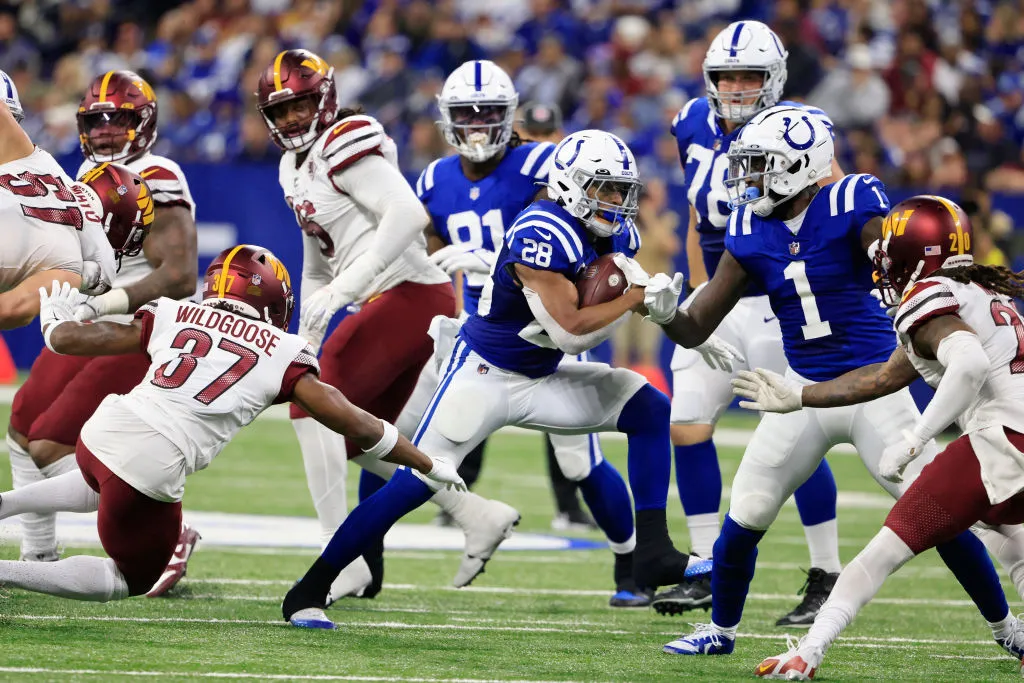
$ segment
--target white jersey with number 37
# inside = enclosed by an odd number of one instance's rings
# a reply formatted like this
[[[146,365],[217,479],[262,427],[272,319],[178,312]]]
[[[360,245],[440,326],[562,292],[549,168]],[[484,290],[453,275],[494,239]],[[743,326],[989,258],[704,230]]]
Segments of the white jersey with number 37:
[[[0,250],[0,291],[8,291],[36,272],[56,269],[82,273],[82,251],[78,232],[86,220],[99,221],[92,211],[85,211],[81,201],[72,190],[74,184],[49,153],[37,148],[29,156],[0,165],[0,221],[5,228]]]
[[[939,316],[956,315],[977,334],[990,363],[988,376],[977,398],[957,421],[963,431],[969,433],[985,427],[1000,425],[1024,433],[1024,321],[1009,297],[989,291],[976,284],[963,284],[944,277],[929,277],[917,282],[904,298],[895,315],[894,324],[911,361],[925,380],[935,388],[941,380],[945,369],[938,361],[923,359],[914,352],[910,337],[919,326]]]
[[[141,347],[153,360],[146,379],[125,396],[107,396],[83,429],[82,441],[109,469],[139,490],[159,500],[179,500],[183,492],[185,476],[206,467],[241,428],[273,403],[288,401],[296,381],[307,372],[320,373],[316,357],[306,340],[268,324],[229,311],[183,301],[162,298],[140,308],[136,315],[143,327]],[[172,444],[180,453],[139,453],[132,447],[126,426],[140,423]]]

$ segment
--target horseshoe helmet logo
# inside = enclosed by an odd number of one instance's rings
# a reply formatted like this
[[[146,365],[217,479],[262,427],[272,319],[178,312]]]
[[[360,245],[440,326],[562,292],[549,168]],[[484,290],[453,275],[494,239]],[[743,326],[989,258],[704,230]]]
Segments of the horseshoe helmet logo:
[[[814,143],[816,139],[814,128],[805,114],[794,126],[793,121],[789,116],[783,119],[785,130],[782,137],[794,150],[805,150],[810,148]],[[801,142],[797,142],[790,136],[798,126],[800,122],[806,125],[809,135],[806,141]]]

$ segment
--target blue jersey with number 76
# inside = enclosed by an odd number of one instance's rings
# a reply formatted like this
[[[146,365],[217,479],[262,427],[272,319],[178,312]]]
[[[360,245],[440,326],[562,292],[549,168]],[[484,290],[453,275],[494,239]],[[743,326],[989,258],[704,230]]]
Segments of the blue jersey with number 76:
[[[850,175],[817,191],[795,233],[781,220],[758,217],[747,204],[733,212],[727,225],[725,246],[754,282],[765,290],[781,327],[785,353],[790,367],[802,376],[813,381],[825,381],[862,366],[887,360],[896,346],[893,324],[871,293],[873,287],[872,266],[861,243],[861,231],[872,218],[886,216],[890,208],[883,184],[872,175]]]
[[[589,231],[570,213],[553,201],[543,200],[533,203],[520,213],[505,234],[495,266],[483,288],[477,312],[470,316],[460,332],[470,348],[496,367],[537,378],[552,374],[564,356],[534,319],[515,272],[516,263],[533,269],[557,272],[574,282],[585,268],[603,254],[618,252],[633,256],[640,247],[640,237],[634,224],[630,223],[610,238],[599,238]]]

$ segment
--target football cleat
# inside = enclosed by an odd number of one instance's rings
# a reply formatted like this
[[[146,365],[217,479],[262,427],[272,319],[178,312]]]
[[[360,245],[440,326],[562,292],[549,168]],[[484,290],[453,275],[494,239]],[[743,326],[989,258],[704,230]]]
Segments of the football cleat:
[[[700,560],[693,563],[686,569],[684,576],[687,580],[670,589],[655,595],[651,604],[657,613],[666,616],[674,616],[691,610],[700,608],[709,609],[712,603],[711,586],[711,571],[713,564],[711,560]]]
[[[617,608],[643,608],[650,605],[653,591],[640,589],[632,578],[629,577],[617,582],[616,593],[609,599],[609,606]]]
[[[297,611],[290,617],[289,622],[292,626],[308,629],[332,629],[336,628],[335,624],[329,619],[321,608],[313,607],[309,607]]]
[[[498,501],[484,500],[485,506],[474,516],[472,524],[464,529],[465,537],[465,547],[461,563],[453,582],[454,587],[460,588],[470,585],[475,578],[484,571],[485,565],[503,541],[511,536],[514,527],[519,524],[521,517],[516,509]]]
[[[576,509],[565,512],[560,512],[551,520],[551,529],[555,531],[566,532],[576,532],[580,533],[600,530],[598,526],[590,514],[581,509]]]
[[[327,597],[326,606],[330,606],[336,601],[345,597],[362,597],[373,580],[371,571],[363,557],[359,557],[342,570],[332,584]]]
[[[996,643],[1012,656],[1019,659],[1024,658],[1024,623],[1020,615],[1013,618],[1010,634],[1003,638],[996,638]]]
[[[813,679],[816,671],[822,661],[823,655],[819,649],[802,647],[795,639],[787,638],[788,652],[768,658],[761,662],[754,672],[755,676],[768,679],[781,680],[796,680],[805,681]]]
[[[19,558],[20,561],[29,562],[55,562],[60,560],[60,550],[56,547],[52,549],[44,551],[22,551]]]
[[[175,550],[166,568],[154,586],[146,593],[147,597],[158,597],[164,595],[176,586],[181,579],[186,575],[188,561],[201,537],[195,529],[183,521]]]
[[[693,633],[680,637],[664,646],[663,651],[670,654],[685,655],[727,655],[733,652],[735,645],[735,637],[724,632],[713,624],[693,624],[695,629]]]
[[[839,573],[829,573],[819,568],[813,568],[808,571],[806,580],[802,588],[797,593],[804,596],[800,604],[776,622],[776,626],[802,628],[809,628],[820,610],[828,598],[839,576]]]

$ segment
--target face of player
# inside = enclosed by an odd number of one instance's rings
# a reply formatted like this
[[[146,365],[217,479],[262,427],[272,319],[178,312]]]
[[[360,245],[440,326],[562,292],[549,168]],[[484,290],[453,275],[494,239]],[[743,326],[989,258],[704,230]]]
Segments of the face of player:
[[[636,183],[607,180],[595,180],[587,189],[587,196],[591,199],[596,199],[599,204],[599,209],[595,214],[595,219],[604,224],[611,225],[622,222],[624,215],[621,210],[625,209],[628,213],[628,206],[636,207],[638,199],[639,185]]]
[[[734,105],[754,105],[760,95],[760,90],[763,86],[765,74],[760,71],[722,71],[717,76],[717,88],[720,100],[723,104]]]
[[[132,112],[125,109],[112,112],[95,113],[83,115],[83,125],[90,144],[94,153],[102,155],[111,155],[121,152],[130,141],[129,131],[136,127],[136,115]]]
[[[318,106],[314,95],[290,100],[265,108],[266,115],[273,125],[283,137],[289,138],[298,136],[308,131],[313,120],[318,114]]]
[[[449,113],[456,136],[464,142],[470,145],[480,145],[493,144],[500,136],[502,124],[504,123],[507,109],[500,105],[457,105],[449,107]]]

